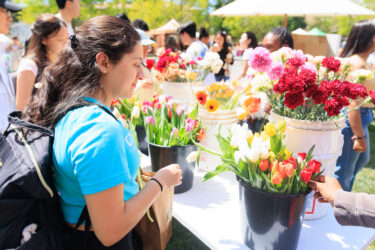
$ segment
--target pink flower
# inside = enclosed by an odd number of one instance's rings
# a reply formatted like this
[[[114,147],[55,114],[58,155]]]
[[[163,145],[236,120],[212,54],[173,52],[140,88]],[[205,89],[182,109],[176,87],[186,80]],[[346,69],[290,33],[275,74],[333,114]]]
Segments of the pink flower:
[[[280,78],[284,73],[284,67],[282,62],[280,61],[276,62],[274,62],[272,63],[270,68],[267,73],[268,73],[268,76],[272,79],[270,80],[274,80],[274,81]]]
[[[194,120],[193,120],[190,118],[188,118],[185,122],[185,128],[186,132],[190,132],[193,128],[194,124]]]
[[[315,65],[309,62],[305,63],[305,64],[301,66],[301,70],[311,71],[311,72],[316,74],[317,73]]]
[[[270,67],[272,63],[272,60],[270,56],[270,52],[266,49],[261,47],[256,47],[250,55],[249,66],[259,72],[266,72]]]
[[[307,60],[307,59],[303,52],[301,51],[303,50],[293,50],[291,53],[291,58],[295,58],[300,60],[300,61],[305,63]]]
[[[179,130],[177,128],[173,128],[173,130],[171,132],[170,137],[173,137],[174,135],[178,135]]]
[[[150,124],[154,126],[155,124],[154,118],[152,116],[149,116],[145,117],[146,124]]]

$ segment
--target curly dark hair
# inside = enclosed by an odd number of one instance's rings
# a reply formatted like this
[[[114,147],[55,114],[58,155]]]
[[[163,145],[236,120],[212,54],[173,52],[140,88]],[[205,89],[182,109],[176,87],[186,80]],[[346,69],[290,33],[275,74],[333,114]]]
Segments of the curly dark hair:
[[[43,71],[46,66],[50,63],[48,58],[47,51],[45,45],[41,42],[45,39],[58,32],[62,27],[66,27],[65,22],[55,16],[51,14],[42,14],[36,21],[33,26],[32,30],[32,34],[29,43],[27,47],[26,57],[34,61],[38,67],[38,76],[35,77],[38,82],[39,77]]]
[[[54,63],[48,66],[43,73],[41,83],[41,87],[26,108],[23,118],[33,123],[46,127],[53,128],[61,114],[64,113],[67,105],[78,98],[92,96],[99,91],[104,98],[105,94],[100,84],[101,73],[96,62],[96,55],[101,52],[106,54],[111,62],[115,64],[119,62],[124,55],[132,52],[136,44],[140,41],[140,37],[130,23],[118,18],[110,16],[100,16],[89,20],[80,26],[74,39],[75,46],[66,46]]]

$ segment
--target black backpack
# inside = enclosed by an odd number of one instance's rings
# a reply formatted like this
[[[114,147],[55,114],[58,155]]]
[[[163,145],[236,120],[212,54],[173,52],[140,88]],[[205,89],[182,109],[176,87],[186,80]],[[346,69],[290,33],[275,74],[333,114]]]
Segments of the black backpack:
[[[60,206],[57,193],[54,186],[52,154],[53,138],[53,131],[49,129],[27,122],[21,119],[21,112],[14,112],[9,115],[9,125],[5,132],[0,134],[0,250],[6,249],[29,250],[60,250],[64,249],[63,245],[64,237],[64,218]],[[36,234],[33,234],[30,240],[21,245],[22,235],[24,228],[33,223],[37,225]],[[60,119],[68,112],[77,108],[90,105],[98,105],[93,103],[83,101],[69,107],[60,115]],[[112,113],[103,107],[99,105],[98,106],[114,117]],[[80,217],[82,217],[87,208],[85,207]],[[88,225],[88,215],[84,215]],[[82,223],[81,219],[77,224]]]

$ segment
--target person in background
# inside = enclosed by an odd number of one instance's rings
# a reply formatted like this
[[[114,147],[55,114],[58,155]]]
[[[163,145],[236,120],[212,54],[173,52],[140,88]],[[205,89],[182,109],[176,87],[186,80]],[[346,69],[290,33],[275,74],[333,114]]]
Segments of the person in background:
[[[199,41],[203,42],[206,46],[209,46],[209,38],[210,38],[209,34],[206,29],[205,27],[201,27],[199,31]]]
[[[351,112],[347,115],[346,124],[347,125],[342,131],[344,138],[344,144],[342,153],[337,162],[337,169],[336,173],[341,185],[345,191],[351,191],[355,176],[369,161],[370,157],[370,141],[368,128],[373,119],[373,112],[374,104],[366,104],[361,106],[361,108]],[[342,57],[350,58],[352,72],[361,69],[368,69],[367,60],[370,54],[375,51],[375,20],[364,20],[358,22],[353,25],[346,44],[342,53]],[[375,79],[370,80],[366,80],[362,83],[368,90],[375,90]],[[363,102],[363,98],[358,100],[352,100],[350,104],[347,108],[350,109],[356,107]],[[350,80],[351,75],[349,75]]]
[[[246,77],[249,65],[248,63],[250,58],[250,54],[254,48],[258,47],[258,42],[256,37],[254,33],[250,32],[246,32],[242,34],[239,42],[241,49],[244,50],[243,57],[242,55],[243,64],[243,68],[241,73],[237,79],[238,80],[242,79],[240,78]]]
[[[262,46],[269,50],[271,53],[278,50],[283,47],[288,47],[292,49],[294,48],[294,44],[293,39],[291,34],[286,28],[282,27],[276,27],[271,30],[271,31],[267,33],[262,42]]]
[[[132,23],[133,27],[136,28],[140,29],[146,32],[150,31],[149,30],[149,28],[147,24],[144,20],[140,19],[135,19]]]
[[[152,98],[153,94],[153,83],[151,73],[149,69],[147,68],[147,64],[146,59],[148,55],[150,47],[156,44],[156,42],[150,39],[144,31],[140,29],[136,29],[140,37],[143,50],[143,59],[142,63],[143,77],[139,77],[137,81],[137,86],[135,92],[142,104],[144,100],[149,100]]]
[[[8,73],[8,64],[6,58],[6,49],[9,44],[9,38],[4,45],[3,39],[0,39],[0,132],[4,131],[8,124],[8,114],[15,110],[15,90],[11,80]],[[0,0],[0,37],[6,37],[5,35],[9,33],[10,29],[10,24],[12,20],[11,12],[19,12],[22,8],[21,6],[15,3],[8,1],[4,0]]]
[[[334,209],[334,214],[337,221],[340,225],[347,226],[360,226],[364,227],[375,228],[375,195],[372,195],[364,193],[352,193],[343,190],[338,180],[333,177],[325,176],[320,176],[311,181],[307,184],[314,190],[319,191],[315,196],[319,202],[330,203]]]
[[[166,40],[165,50],[166,49],[172,49],[173,52],[176,52],[178,50],[179,46],[177,43],[176,38],[172,36],[168,36]]]
[[[190,22],[185,23],[178,29],[178,33],[183,46],[188,46],[186,53],[192,57],[193,57],[195,61],[198,61],[198,58],[204,58],[205,55],[208,50],[208,47],[201,41],[196,39],[196,26],[195,22],[190,21]]]
[[[17,83],[16,100],[16,109],[22,111],[31,98],[37,87],[36,84],[40,81],[40,77],[45,67],[56,60],[57,56],[62,50],[68,41],[69,37],[66,23],[52,14],[45,14],[39,17],[33,26],[32,30],[32,34],[28,48],[27,54],[25,56],[20,62],[17,74],[17,78],[16,85]]]
[[[141,191],[136,181],[140,160],[139,152],[131,132],[118,120],[111,116],[110,106],[113,98],[131,98],[138,78],[142,76],[141,63],[143,59],[143,51],[138,34],[128,22],[112,16],[100,16],[89,20],[78,28],[76,36],[72,37],[70,46],[66,46],[56,61],[45,70],[42,79],[42,89],[27,107],[22,119],[44,127],[54,127],[55,134],[52,152],[54,171],[54,181],[59,198],[69,239],[65,240],[67,245],[65,249],[73,250],[126,249],[132,250],[132,230],[163,191],[181,184],[182,173],[178,165],[175,164],[161,168]],[[66,109],[77,104],[73,99],[78,97],[86,101],[96,104],[79,108],[66,113]],[[81,214],[88,214],[92,227],[85,233],[85,224],[75,227]],[[62,114],[66,115],[59,120],[55,121]]]
[[[18,69],[18,65],[21,57],[22,57],[23,46],[21,42],[19,41],[18,37],[13,37],[12,42],[7,48],[7,52],[9,52],[10,56],[9,66],[10,70],[10,72],[14,72]]]
[[[215,78],[217,82],[230,80],[229,79],[230,77],[229,66],[231,63],[232,65],[234,61],[234,57],[232,52],[232,48],[228,45],[227,40],[227,35],[225,31],[220,31],[222,32],[218,32],[215,36],[215,43],[214,45],[210,47],[210,51],[218,53],[220,56],[220,58],[223,62],[224,63],[220,71],[216,74],[215,73]]]
[[[131,22],[127,15],[125,14],[127,13],[118,13],[116,16],[116,17],[121,19],[130,23]]]
[[[74,30],[71,23],[74,18],[78,18],[80,15],[80,0],[56,0],[59,10],[58,14],[56,14],[56,16],[63,20],[66,24],[68,29],[69,36],[74,35]]]

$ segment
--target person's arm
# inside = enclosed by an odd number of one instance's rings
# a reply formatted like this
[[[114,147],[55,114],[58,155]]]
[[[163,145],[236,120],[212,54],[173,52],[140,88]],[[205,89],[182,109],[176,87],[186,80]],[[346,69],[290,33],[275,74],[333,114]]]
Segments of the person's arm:
[[[102,192],[90,195],[85,195],[87,205],[94,232],[103,245],[108,247],[116,243],[123,238],[126,234],[132,230],[145,214],[161,192],[160,186],[154,181],[150,181],[143,190],[126,202],[123,201],[124,183]],[[175,186],[181,184],[181,171],[177,165],[172,165],[159,170],[154,177],[154,178],[161,182],[164,190]]]
[[[372,195],[364,193],[356,193],[346,192],[342,190],[338,190],[334,196],[334,212],[336,219],[341,225],[354,226],[361,226],[366,227],[375,228],[375,195]]]
[[[244,77],[246,77],[249,65],[248,66],[248,62],[247,60],[243,60],[243,68],[241,73],[237,79],[238,80],[239,80]]]
[[[28,103],[32,94],[33,88],[34,90],[35,80],[36,78],[33,72],[29,70],[18,72],[16,86],[17,84],[16,90],[17,88],[16,95],[16,109],[22,111]]]
[[[365,134],[363,129],[362,124],[361,114],[359,109],[358,109],[348,113],[348,117],[349,123],[355,137],[354,141],[353,150],[355,150],[359,152],[365,152],[367,148],[367,142],[366,144]],[[358,106],[358,102],[353,100],[348,107],[349,110]]]
[[[327,176],[320,176],[307,183],[311,189],[319,191],[315,195],[319,202],[329,202],[334,209],[334,213],[337,221],[342,225],[362,226],[367,227],[375,228],[375,195],[371,195],[363,193],[357,193],[345,192],[336,178]]]

